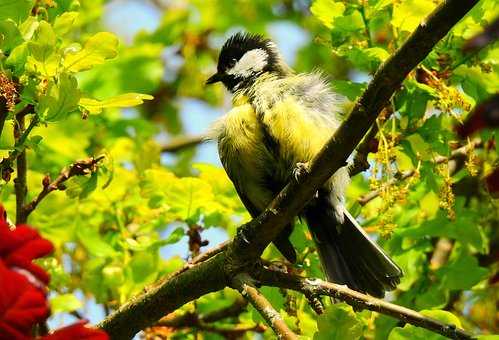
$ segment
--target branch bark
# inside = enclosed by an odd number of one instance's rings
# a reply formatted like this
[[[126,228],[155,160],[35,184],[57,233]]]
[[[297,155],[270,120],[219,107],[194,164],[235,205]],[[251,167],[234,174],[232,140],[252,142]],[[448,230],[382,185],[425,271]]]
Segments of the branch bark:
[[[254,279],[246,273],[241,273],[234,277],[233,282],[234,287],[255,307],[265,320],[270,327],[274,330],[279,339],[293,340],[297,340],[298,338],[288,327],[281,316],[273,307],[270,303],[256,288],[253,283]]]
[[[96,171],[98,162],[100,162],[105,156],[101,156],[96,158],[92,157],[82,160],[76,162],[67,168],[63,169],[55,180],[51,182],[49,177],[47,176],[42,180],[43,189],[32,201],[22,207],[21,214],[22,219],[26,221],[28,217],[31,213],[46,196],[53,191],[58,190],[65,190],[63,183],[72,177],[77,176],[82,176]]]
[[[16,174],[16,178],[14,182],[16,201],[16,224],[21,224],[26,223],[26,219],[23,217],[22,210],[25,202],[27,191],[27,166],[26,153],[24,149],[16,154]],[[25,119],[24,115],[18,115],[15,120],[14,133],[14,137],[16,141],[16,145],[22,145],[22,138],[25,133]],[[12,152],[15,153],[16,149]]]
[[[454,325],[446,324],[434,319],[425,316],[413,310],[378,299],[358,292],[350,289],[345,286],[323,281],[319,279],[313,279],[296,276],[281,272],[269,270],[263,270],[258,274],[257,278],[262,285],[274,286],[297,291],[313,296],[329,296],[341,300],[358,309],[365,309],[377,312],[394,317],[404,322],[427,329],[453,339],[463,339],[470,340],[474,338],[463,330],[458,328]]]
[[[164,281],[160,282],[137,297],[132,299],[118,309],[101,322],[98,326],[107,332],[111,339],[121,340],[130,339],[139,331],[153,324],[162,317],[177,309],[186,303],[194,300],[206,294],[217,291],[229,286],[224,270],[225,256],[221,253],[199,264],[193,266],[189,269]]]
[[[236,317],[246,310],[248,303],[243,297],[238,297],[232,304],[227,307],[204,314],[199,314],[195,312],[188,312],[180,314],[174,313],[168,315],[162,318],[155,326],[161,326],[175,328],[188,328],[197,327],[201,324],[217,322],[218,321],[228,318]]]
[[[348,157],[375,121],[378,115],[409,72],[423,60],[433,47],[478,1],[449,0],[442,3],[426,20],[422,22],[401,48],[382,65],[365,91],[356,103],[353,110],[324,147],[311,163],[309,171],[287,185],[262,214],[248,223],[240,227],[233,241],[229,243],[226,250],[162,282],[124,305],[98,325],[114,339],[129,339],[140,330],[145,328],[182,305],[207,293],[219,290],[232,284],[232,278],[243,272],[252,272],[259,257],[267,246],[280,232],[301,210],[322,184],[339,168],[345,164]]]

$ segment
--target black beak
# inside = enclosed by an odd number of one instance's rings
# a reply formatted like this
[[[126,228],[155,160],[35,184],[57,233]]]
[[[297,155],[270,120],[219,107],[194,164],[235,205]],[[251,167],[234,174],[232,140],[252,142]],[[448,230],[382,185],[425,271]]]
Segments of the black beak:
[[[215,74],[209,78],[207,79],[206,84],[212,84],[218,82],[222,80],[222,75],[219,73],[217,73]]]

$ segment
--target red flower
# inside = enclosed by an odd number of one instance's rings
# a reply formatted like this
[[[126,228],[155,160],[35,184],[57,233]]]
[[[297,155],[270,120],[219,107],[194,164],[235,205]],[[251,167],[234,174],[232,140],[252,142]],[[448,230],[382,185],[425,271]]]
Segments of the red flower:
[[[31,339],[31,333],[33,325],[43,321],[48,317],[50,312],[45,295],[41,290],[34,287],[25,276],[7,268],[0,259],[0,340],[18,340]]]
[[[36,230],[26,225],[20,225],[12,229],[8,223],[4,207],[0,205],[0,340],[34,340],[32,334],[33,326],[38,323],[45,322],[50,313],[44,290],[50,279],[48,274],[40,267],[32,262],[33,260],[47,255],[55,249],[51,242],[42,238]],[[84,326],[86,322],[80,322],[58,330],[49,335],[36,339],[41,340],[64,340],[68,339],[81,340],[108,340],[108,335],[104,331]],[[44,285],[41,290],[38,280],[42,281]]]
[[[42,337],[41,340],[65,340],[69,339],[78,340],[108,340],[108,335],[103,331],[95,328],[85,327],[86,321],[82,321],[72,325],[56,330],[55,332],[49,335]]]
[[[49,281],[49,275],[39,266],[33,263],[31,260],[45,256],[53,252],[54,248],[51,242],[42,238],[36,230],[26,225],[19,225],[12,230],[4,218],[0,217],[0,259],[3,259],[6,265],[10,267],[15,267],[23,269],[29,272],[46,285]],[[4,216],[3,212],[3,207],[1,207],[0,215]]]

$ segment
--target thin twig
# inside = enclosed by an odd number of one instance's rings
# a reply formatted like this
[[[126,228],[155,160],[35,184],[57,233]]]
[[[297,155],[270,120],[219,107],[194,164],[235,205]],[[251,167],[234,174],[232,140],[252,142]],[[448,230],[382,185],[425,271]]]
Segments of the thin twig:
[[[23,216],[22,212],[26,197],[27,191],[27,166],[26,153],[24,149],[16,155],[16,165],[17,175],[14,181],[15,192],[16,198],[16,224],[26,223],[26,220]],[[25,116],[17,116],[16,119],[14,129],[14,136],[16,141],[16,145],[22,145],[23,136],[27,136],[25,129]],[[16,149],[13,153],[17,151]]]
[[[204,314],[199,314],[195,312],[188,312],[180,314],[176,313],[169,314],[158,321],[157,326],[163,326],[175,328],[194,327],[198,326],[200,322],[205,323],[210,323],[219,321],[228,318],[236,317],[246,310],[248,303],[244,298],[238,297],[232,304],[227,307],[223,308]]]
[[[368,155],[371,151],[371,143],[373,142],[376,135],[378,131],[378,128],[377,124],[374,124],[366,135],[356,149],[356,153],[353,161],[348,167],[350,177],[352,177],[368,169],[369,169],[369,164],[367,160]]]
[[[192,147],[201,143],[206,140],[206,136],[202,135],[196,135],[194,136],[189,136],[177,137],[173,139],[167,144],[161,147],[161,151],[164,152],[174,153],[187,148]]]
[[[230,339],[238,338],[248,332],[262,333],[266,331],[267,327],[260,323],[253,325],[239,324],[232,326],[217,326],[200,322],[196,324],[191,326],[178,327],[181,328],[193,328],[196,330],[208,332],[218,334]],[[172,327],[167,324],[163,325],[159,325],[151,327],[153,331],[159,327],[178,328],[176,327]]]
[[[55,180],[51,182],[49,177],[47,176],[42,180],[43,190],[30,202],[22,207],[22,218],[26,220],[31,213],[46,196],[53,191],[58,190],[65,190],[63,183],[72,177],[86,175],[96,171],[98,163],[105,157],[103,155],[96,158],[92,157],[78,161],[61,171],[59,175]]]
[[[281,316],[273,307],[270,303],[256,288],[253,283],[254,280],[246,273],[242,273],[233,278],[233,282],[234,286],[255,308],[261,315],[267,323],[274,331],[280,339],[284,339],[297,340],[298,338],[288,327]]]
[[[8,157],[3,158],[0,162],[0,171],[2,178],[6,181],[10,181],[10,174],[13,172],[12,165],[23,153],[25,156],[25,142],[32,130],[38,123],[37,117],[33,117],[28,127],[29,128],[24,129],[25,116],[29,113],[33,113],[34,108],[32,105],[28,105],[16,115],[16,119],[14,121],[14,133],[15,141],[14,150],[10,151]],[[22,129],[20,124],[20,123],[22,123]]]
[[[1,137],[6,119],[8,115],[8,111],[7,110],[6,105],[3,105],[3,102],[1,97],[0,100],[0,137]]]
[[[480,147],[483,143],[479,140],[473,140],[468,144],[453,151],[451,153],[450,157],[440,156],[436,157],[433,161],[434,164],[441,164],[449,161],[458,159],[464,157],[466,157],[469,152],[475,148]],[[383,185],[385,186],[389,186],[406,179],[415,175],[417,171],[415,169],[411,169],[403,172],[398,176],[391,179]],[[383,189],[381,188],[369,192],[362,196],[358,198],[358,203],[363,206],[370,202],[372,200],[379,196]]]
[[[343,301],[358,309],[365,309],[377,312],[394,317],[406,323],[427,329],[453,339],[463,339],[470,340],[474,338],[465,331],[451,324],[447,324],[423,315],[413,310],[381,300],[353,290],[344,285],[340,285],[328,282],[318,279],[313,279],[305,278],[277,271],[267,270],[263,270],[258,273],[257,278],[260,284],[289,289],[316,296],[329,296]]]

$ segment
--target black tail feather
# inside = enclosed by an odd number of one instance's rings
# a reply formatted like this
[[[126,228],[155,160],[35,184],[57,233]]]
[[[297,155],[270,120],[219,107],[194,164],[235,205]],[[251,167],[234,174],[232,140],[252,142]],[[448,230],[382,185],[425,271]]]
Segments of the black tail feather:
[[[382,297],[386,291],[395,289],[402,275],[402,271],[377,244],[373,242],[353,217],[345,210],[344,220],[343,224],[338,223],[328,200],[320,197],[316,202],[307,208],[305,214],[306,219],[317,246],[320,258],[328,280],[340,284],[345,284],[350,288],[362,292],[368,293],[373,296]]]

